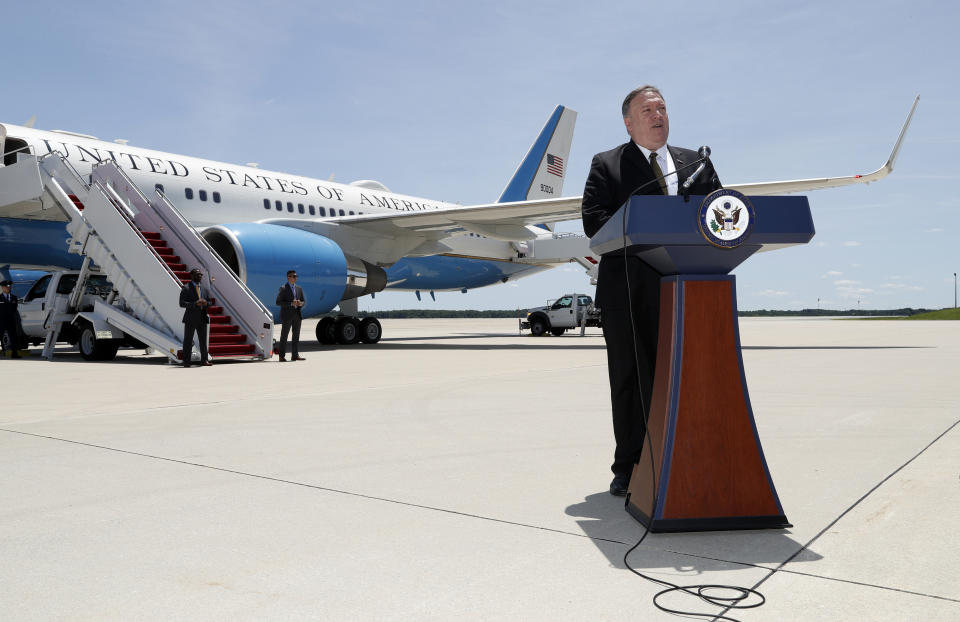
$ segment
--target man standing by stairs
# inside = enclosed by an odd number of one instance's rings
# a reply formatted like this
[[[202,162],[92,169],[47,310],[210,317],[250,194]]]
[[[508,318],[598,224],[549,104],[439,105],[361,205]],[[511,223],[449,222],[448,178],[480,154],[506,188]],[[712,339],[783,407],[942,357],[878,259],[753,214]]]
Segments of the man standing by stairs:
[[[193,268],[190,272],[191,281],[183,285],[178,304],[185,309],[183,317],[184,329],[184,334],[182,350],[183,356],[183,367],[190,367],[192,354],[194,333],[196,333],[201,356],[200,366],[212,366],[208,358],[207,341],[207,327],[210,321],[208,312],[209,298],[205,290],[200,284],[204,273],[198,268]]]
[[[285,356],[288,334],[292,328],[293,332],[292,339],[292,361],[306,360],[298,355],[299,336],[302,319],[301,309],[305,301],[302,288],[296,285],[297,275],[295,270],[288,270],[287,275],[287,283],[281,287],[277,295],[276,304],[281,307],[281,316],[282,326],[279,347],[279,362],[286,362]]]

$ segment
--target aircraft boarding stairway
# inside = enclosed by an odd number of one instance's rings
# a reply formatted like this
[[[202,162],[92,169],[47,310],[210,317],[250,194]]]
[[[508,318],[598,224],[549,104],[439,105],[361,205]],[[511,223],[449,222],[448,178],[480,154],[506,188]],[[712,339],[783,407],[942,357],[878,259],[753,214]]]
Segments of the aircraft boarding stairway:
[[[87,184],[66,160],[56,152],[37,159],[32,156],[20,159],[17,166],[35,163],[41,186],[34,197],[46,206],[51,200],[67,215],[68,252],[84,256],[83,273],[93,263],[110,279],[117,294],[96,302],[91,317],[108,325],[94,328],[115,328],[166,354],[171,362],[182,362],[183,310],[179,305],[179,297],[183,284],[189,282],[188,268],[200,267],[207,278],[206,287],[211,291],[209,353],[213,357],[265,359],[272,355],[273,321],[271,313],[219,258],[210,246],[184,219],[158,189],[154,199],[148,199],[114,162],[95,165]],[[57,336],[51,327],[43,355],[51,359]]]

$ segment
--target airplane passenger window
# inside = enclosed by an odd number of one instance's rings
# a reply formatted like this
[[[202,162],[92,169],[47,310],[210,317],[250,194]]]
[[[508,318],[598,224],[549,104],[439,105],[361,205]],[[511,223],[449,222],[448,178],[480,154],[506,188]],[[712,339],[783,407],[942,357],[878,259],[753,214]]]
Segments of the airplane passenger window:
[[[204,190],[199,190],[198,193],[199,198],[202,202],[207,200],[207,192]]]
[[[287,202],[287,208],[288,212],[293,212],[294,210],[294,208],[292,202]]]
[[[278,200],[276,201],[275,202],[275,206],[277,211],[282,211],[282,202]]]
[[[339,215],[341,216],[345,216],[345,211],[342,209],[339,210]]]
[[[318,207],[320,216],[325,217],[326,215],[325,211],[326,212],[325,208],[321,206],[322,207]]]
[[[165,192],[164,187],[162,184],[155,184],[155,189],[159,190],[161,193]]]
[[[271,206],[270,204],[270,200],[265,198],[263,202],[264,204],[264,208],[268,210],[269,210]]]
[[[305,211],[304,205],[302,204],[298,204],[298,209],[299,213],[303,214]]]
[[[216,203],[220,203],[221,201],[221,196],[219,192],[215,191],[212,194],[213,201]]]
[[[185,191],[185,198],[188,199],[193,199],[193,190],[190,188],[186,188]]]
[[[310,215],[315,215],[315,208],[313,205],[309,205],[308,207]]]
[[[349,211],[349,215],[355,215],[354,211]]]

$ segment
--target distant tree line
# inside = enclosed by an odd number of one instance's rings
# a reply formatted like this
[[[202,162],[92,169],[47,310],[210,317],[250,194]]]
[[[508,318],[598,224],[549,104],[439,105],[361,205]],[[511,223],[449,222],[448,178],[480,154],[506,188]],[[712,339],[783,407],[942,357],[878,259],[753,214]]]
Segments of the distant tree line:
[[[381,319],[416,318],[512,318],[516,319],[521,312],[515,309],[511,310],[442,310],[420,309],[406,309],[402,310],[378,311],[360,312],[360,314],[369,313]],[[524,310],[522,315],[526,315]]]
[[[800,316],[900,316],[905,317],[928,312],[928,309],[902,308],[898,309],[871,309],[849,310],[821,309],[783,310],[767,310],[739,311],[739,316],[744,317]]]
[[[508,309],[500,310],[446,310],[424,309],[405,309],[401,310],[377,311],[360,311],[361,315],[368,313],[382,319],[418,318],[515,318],[526,315],[525,310]],[[928,312],[928,309],[902,308],[898,309],[868,309],[854,310],[820,309],[785,310],[768,309],[745,311],[739,311],[739,315],[743,317],[814,316],[861,316],[893,316],[906,317]]]

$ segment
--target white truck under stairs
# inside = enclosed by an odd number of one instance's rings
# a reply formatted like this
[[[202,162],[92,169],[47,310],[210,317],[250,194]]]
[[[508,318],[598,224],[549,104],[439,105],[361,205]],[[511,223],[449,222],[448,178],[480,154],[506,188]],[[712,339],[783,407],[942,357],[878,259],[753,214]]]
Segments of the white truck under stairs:
[[[35,205],[45,211],[56,205],[65,216],[35,213],[34,218],[66,221],[69,251],[85,257],[78,290],[92,261],[111,281],[116,292],[105,300],[96,302],[93,311],[76,314],[93,323],[99,334],[123,332],[167,355],[171,362],[182,362],[183,311],[178,302],[183,284],[189,281],[188,268],[199,267],[206,276],[205,286],[212,292],[208,337],[210,357],[269,359],[273,351],[273,315],[219,258],[159,190],[149,200],[113,161],[94,166],[88,184],[57,152],[40,157],[21,156],[16,165],[0,168],[0,187],[12,191],[20,205]],[[51,359],[57,338],[56,328],[50,328],[43,356]],[[60,326],[54,317],[44,325]]]

